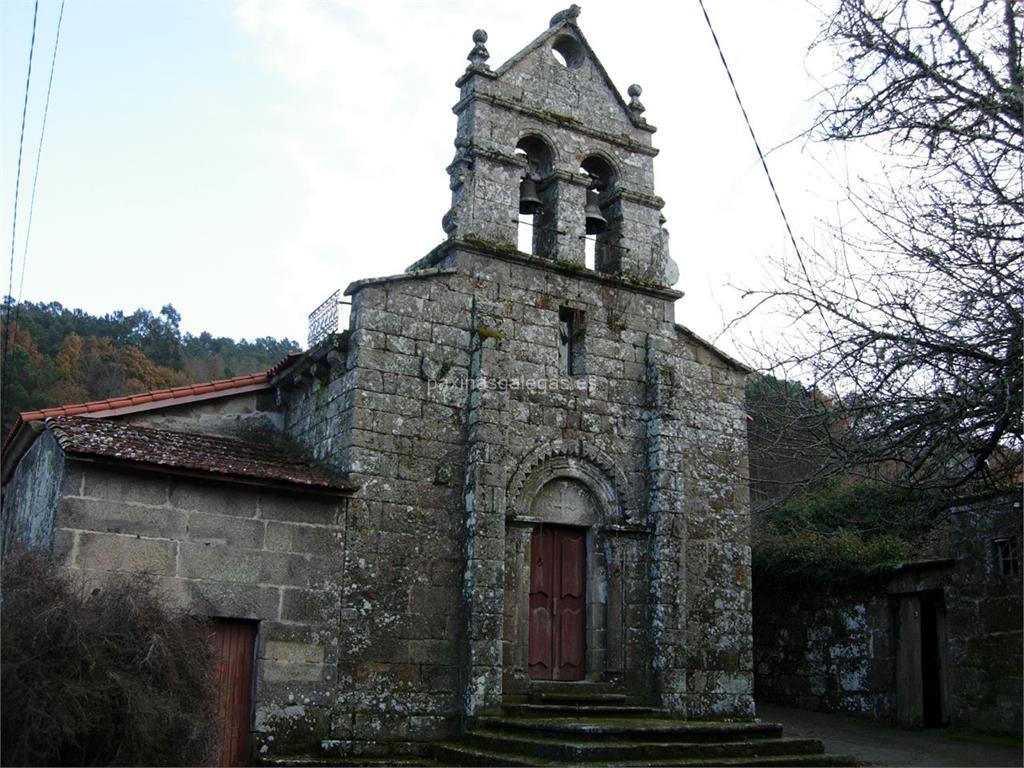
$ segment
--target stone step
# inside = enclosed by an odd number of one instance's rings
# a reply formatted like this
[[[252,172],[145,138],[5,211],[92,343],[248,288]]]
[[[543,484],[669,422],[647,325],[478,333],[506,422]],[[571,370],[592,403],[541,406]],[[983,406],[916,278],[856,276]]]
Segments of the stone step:
[[[599,694],[607,694],[616,693],[610,683],[602,682],[578,681],[574,682],[554,681],[530,681],[527,691],[528,694],[564,694],[569,696]]]
[[[656,766],[680,766],[703,766],[740,767],[773,766],[798,768],[815,766],[832,767],[860,765],[855,759],[847,756],[819,753],[814,754],[729,757],[669,758],[655,760],[594,762],[585,764],[594,768],[636,768]],[[535,766],[541,768],[566,764],[537,757],[528,757],[478,748],[459,743],[434,744],[431,755],[434,760],[423,765],[462,766]]]
[[[378,757],[367,756],[365,757],[307,756],[256,757],[255,765],[266,766],[274,766],[278,768],[325,768],[329,766],[375,768],[384,768],[390,766],[408,766],[412,768],[419,766],[430,767],[443,765],[428,757],[413,755],[402,755],[398,756]]]
[[[446,766],[555,766],[559,763],[539,758],[506,753],[480,748],[461,742],[446,742],[432,744],[430,757],[438,764]]]
[[[633,740],[595,741],[576,741],[492,730],[471,730],[466,735],[467,742],[476,748],[497,752],[535,757],[566,763],[581,763],[635,761],[657,761],[675,759],[708,759],[792,755],[820,754],[823,750],[822,742],[814,739],[758,739],[746,741],[714,742],[692,742]]]
[[[625,704],[627,700],[626,694],[620,693],[596,692],[584,692],[570,693],[539,691],[531,691],[527,697],[531,702],[542,703],[577,704]]]
[[[746,722],[715,722],[689,721],[660,717],[603,717],[480,717],[474,722],[477,729],[512,731],[546,737],[574,740],[621,740],[695,742],[699,743],[782,738],[782,726],[774,723]]]
[[[665,759],[656,762],[644,761],[620,761],[600,763],[587,763],[594,768],[645,768],[653,766],[668,768],[675,766],[716,766],[725,768],[731,766],[751,768],[778,766],[782,768],[797,768],[817,766],[828,767],[850,767],[863,765],[857,759],[849,756],[821,753],[817,754],[787,755],[710,759],[702,758]]]
[[[577,705],[546,703],[531,703],[527,704],[506,704],[501,707],[504,715],[512,717],[587,717],[612,716],[623,717],[642,717],[646,718],[664,716],[668,714],[666,710],[631,705],[595,704],[581,704]]]

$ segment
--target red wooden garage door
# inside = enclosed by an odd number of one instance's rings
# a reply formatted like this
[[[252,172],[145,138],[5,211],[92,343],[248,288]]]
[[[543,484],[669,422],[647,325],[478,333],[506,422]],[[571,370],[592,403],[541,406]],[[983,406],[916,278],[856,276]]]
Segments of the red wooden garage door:
[[[536,679],[567,680],[582,680],[585,675],[585,529],[542,525],[534,530],[531,541],[529,658],[530,677]]]
[[[252,697],[253,663],[257,623],[250,621],[217,619],[213,626],[217,658],[216,689],[218,700],[218,720],[220,727],[216,759],[216,766],[237,766],[246,765],[248,761]]]

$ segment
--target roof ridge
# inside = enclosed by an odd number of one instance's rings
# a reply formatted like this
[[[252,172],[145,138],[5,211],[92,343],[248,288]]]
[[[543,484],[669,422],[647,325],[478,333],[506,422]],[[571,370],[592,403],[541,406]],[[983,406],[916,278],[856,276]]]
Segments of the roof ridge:
[[[173,400],[182,398],[226,392],[248,386],[267,384],[282,370],[287,367],[305,353],[297,352],[289,354],[267,371],[169,388],[146,391],[118,397],[39,409],[20,413],[18,422],[22,423],[55,417],[68,416],[77,416],[108,411],[151,403]]]

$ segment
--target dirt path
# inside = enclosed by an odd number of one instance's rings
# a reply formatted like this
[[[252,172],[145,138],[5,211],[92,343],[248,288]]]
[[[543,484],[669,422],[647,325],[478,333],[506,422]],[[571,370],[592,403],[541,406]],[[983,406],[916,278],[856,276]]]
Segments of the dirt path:
[[[782,723],[787,737],[804,737],[819,738],[824,742],[827,752],[853,756],[867,763],[879,766],[1024,766],[1021,748],[995,745],[982,742],[954,739],[940,732],[924,730],[906,730],[843,714],[810,712],[776,705],[758,704],[757,715],[762,720]]]

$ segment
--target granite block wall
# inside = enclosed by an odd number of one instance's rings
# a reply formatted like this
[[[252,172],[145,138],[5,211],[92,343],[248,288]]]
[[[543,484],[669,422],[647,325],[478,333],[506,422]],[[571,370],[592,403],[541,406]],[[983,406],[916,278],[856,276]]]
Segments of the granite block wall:
[[[950,712],[957,722],[979,729],[1020,735],[1022,726],[1022,668],[1024,662],[1024,582],[1020,565],[1020,547],[1023,539],[1021,502],[1019,492],[1006,495],[979,499],[952,507],[950,514],[954,553],[957,561],[946,596],[951,684],[949,688]],[[1016,570],[999,556],[998,542],[1010,542],[1017,553]]]
[[[750,714],[749,549],[746,542],[745,439],[741,372],[730,362],[705,350],[673,325],[673,293],[618,284],[614,279],[472,242],[456,242],[437,252],[431,268],[388,279],[361,281],[348,288],[354,302],[343,365],[335,366],[326,380],[291,390],[287,407],[289,435],[360,487],[351,505],[350,553],[362,566],[347,573],[344,606],[367,594],[374,615],[344,615],[340,643],[353,651],[358,710],[376,707],[387,690],[387,710],[404,714],[407,731],[427,735],[455,727],[459,717],[487,710],[528,683],[524,664],[523,593],[529,532],[540,518],[530,504],[548,479],[573,477],[595,494],[598,518],[588,549],[595,596],[588,606],[589,678],[613,681],[634,695],[692,715]],[[568,306],[585,325],[583,370],[569,376],[560,349],[559,310]],[[419,657],[408,639],[419,636],[432,617],[431,652]],[[438,729],[408,725],[431,712]],[[701,538],[688,544],[686,525],[698,523]],[[698,579],[687,573],[686,560],[695,552]],[[446,696],[432,687],[438,678],[452,683]],[[687,500],[688,483],[709,498]],[[375,676],[358,676],[370,664]]]
[[[825,590],[787,589],[776,592],[754,590],[755,694],[758,701],[773,702],[810,710],[847,712],[890,722],[895,720],[896,689],[895,627],[892,607],[886,595],[856,590],[829,591]]]
[[[256,753],[287,753],[321,749],[321,741],[343,716],[336,705],[339,681],[337,633],[348,515],[344,499],[285,495],[278,492],[129,471],[66,459],[60,496],[52,512],[52,552],[60,566],[100,588],[111,574],[148,574],[169,602],[203,616],[259,621],[255,687],[256,701],[254,733]]]

